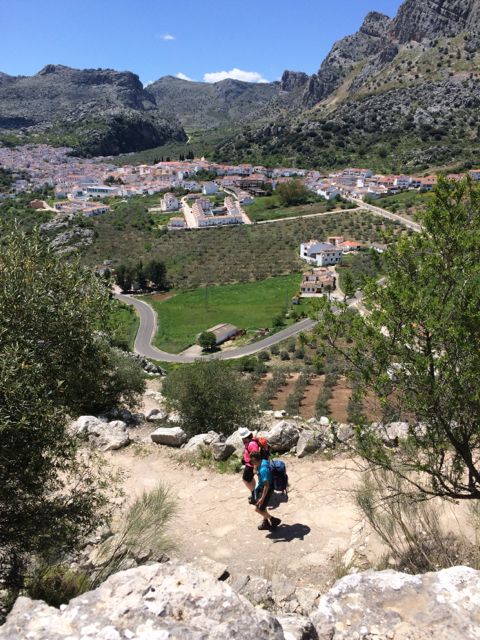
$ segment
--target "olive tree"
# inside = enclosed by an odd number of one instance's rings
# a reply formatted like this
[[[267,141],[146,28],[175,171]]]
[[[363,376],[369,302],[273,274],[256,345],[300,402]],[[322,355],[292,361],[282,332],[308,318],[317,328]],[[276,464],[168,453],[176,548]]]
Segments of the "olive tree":
[[[365,315],[353,314],[345,304],[332,308],[325,302],[319,332],[329,347],[342,353],[355,379],[357,393],[363,397],[370,389],[380,401],[385,424],[393,419],[403,418],[409,422],[408,433],[396,450],[385,443],[380,430],[364,422],[357,426],[357,450],[372,468],[392,472],[406,480],[414,497],[440,496],[457,499],[480,499],[480,189],[469,180],[457,183],[440,178],[433,202],[421,216],[422,232],[401,237],[385,254],[385,277],[366,286],[364,293]]]

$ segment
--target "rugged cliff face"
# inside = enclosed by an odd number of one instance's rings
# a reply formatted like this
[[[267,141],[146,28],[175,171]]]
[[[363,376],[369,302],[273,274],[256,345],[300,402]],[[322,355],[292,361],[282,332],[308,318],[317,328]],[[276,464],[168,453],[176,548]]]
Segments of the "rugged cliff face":
[[[334,44],[332,50],[322,64],[317,74],[311,77],[303,97],[303,102],[306,107],[312,106],[333,93],[353,70],[355,65],[369,57],[376,55],[384,48],[388,31],[391,25],[391,20],[385,15],[375,12],[371,12],[367,16],[359,31],[354,35],[346,37]]]
[[[473,31],[480,26],[478,22],[479,14],[479,5],[478,0],[406,0],[401,6],[393,23],[391,35],[402,44],[412,41],[419,42],[426,38],[431,39],[441,37],[453,37],[466,30]]]
[[[173,139],[181,141],[186,140],[185,134],[174,118],[167,119],[160,117],[154,97],[145,91],[138,77],[133,73],[102,69],[79,70],[60,65],[48,65],[35,75],[30,77],[0,76],[0,129],[21,136],[45,139],[72,145],[82,152],[94,155],[139,150],[165,143]]]

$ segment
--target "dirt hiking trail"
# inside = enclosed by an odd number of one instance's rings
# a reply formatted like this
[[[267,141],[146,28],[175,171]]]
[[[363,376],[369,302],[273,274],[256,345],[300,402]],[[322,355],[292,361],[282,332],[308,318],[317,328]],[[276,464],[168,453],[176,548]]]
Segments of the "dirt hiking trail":
[[[290,482],[289,498],[286,503],[280,498],[272,502],[272,512],[283,521],[275,532],[256,530],[261,518],[247,501],[248,495],[240,474],[221,474],[209,469],[197,469],[178,459],[180,452],[160,446],[134,445],[126,449],[111,453],[108,457],[115,468],[122,472],[124,489],[127,496],[133,498],[161,482],[169,487],[178,504],[178,512],[170,527],[170,535],[178,548],[172,554],[188,561],[201,556],[226,564],[230,573],[255,575],[270,579],[276,572],[295,579],[295,584],[321,586],[331,582],[335,557],[349,548],[353,529],[361,519],[354,505],[352,491],[358,476],[351,461],[337,457],[332,462],[316,456],[301,460],[288,456],[281,457],[286,461]]]

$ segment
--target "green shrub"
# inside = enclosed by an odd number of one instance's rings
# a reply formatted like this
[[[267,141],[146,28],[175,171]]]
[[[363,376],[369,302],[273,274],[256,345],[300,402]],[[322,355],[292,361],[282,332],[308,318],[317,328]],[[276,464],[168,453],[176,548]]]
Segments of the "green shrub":
[[[86,573],[78,569],[73,569],[63,563],[51,566],[44,566],[39,568],[30,576],[26,580],[25,590],[28,596],[34,600],[42,600],[51,606],[59,608],[60,605],[68,603],[71,599],[82,594],[91,588],[91,581]]]

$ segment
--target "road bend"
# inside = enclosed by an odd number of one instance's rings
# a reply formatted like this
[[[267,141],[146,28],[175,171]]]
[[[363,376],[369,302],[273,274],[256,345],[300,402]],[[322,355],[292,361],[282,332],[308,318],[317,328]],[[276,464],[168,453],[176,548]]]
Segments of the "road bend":
[[[219,352],[209,355],[192,356],[179,354],[174,354],[160,350],[152,344],[157,330],[157,316],[151,305],[133,296],[118,293],[114,296],[122,302],[133,306],[138,313],[140,320],[139,328],[134,344],[134,351],[141,356],[160,361],[172,363],[192,363],[199,359],[209,359],[230,360],[252,355],[284,340],[294,336],[304,331],[310,331],[316,326],[317,322],[308,318],[300,321],[274,334],[256,342],[223,352]]]

